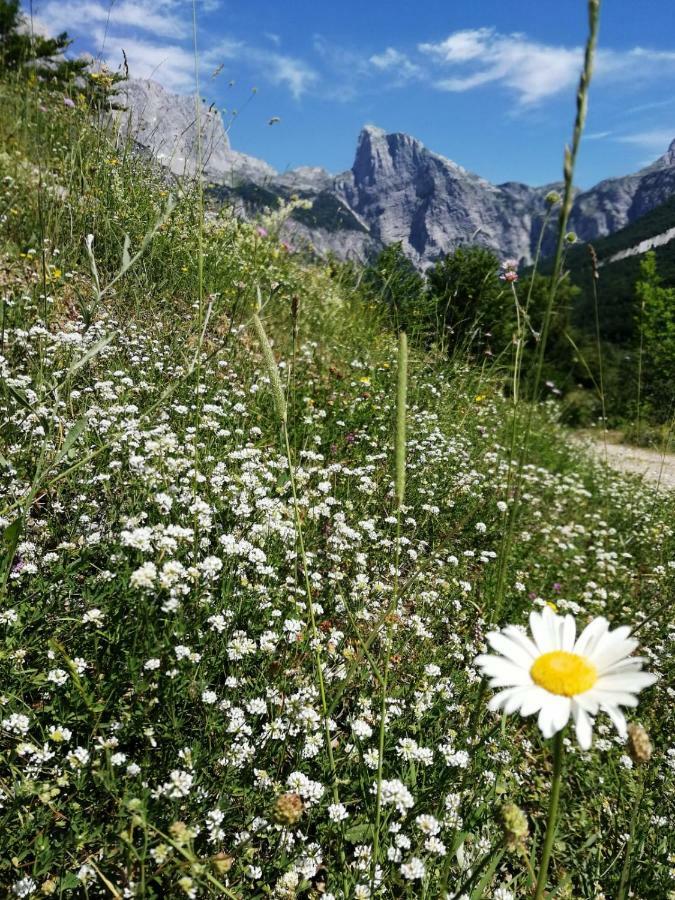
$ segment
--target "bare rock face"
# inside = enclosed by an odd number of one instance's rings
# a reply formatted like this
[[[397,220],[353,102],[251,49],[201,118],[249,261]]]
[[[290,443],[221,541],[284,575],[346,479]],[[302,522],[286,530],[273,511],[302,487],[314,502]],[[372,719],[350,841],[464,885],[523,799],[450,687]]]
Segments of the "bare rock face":
[[[496,186],[439,155],[429,151],[418,141],[406,134],[389,134],[371,125],[361,131],[350,179],[345,179],[342,190],[347,201],[369,226],[372,234],[383,244],[401,241],[406,254],[423,269],[441,255],[467,243],[482,245],[498,254],[530,262],[534,255],[545,212],[545,196],[552,190],[562,190],[559,183],[536,188],[514,182]],[[590,190],[577,194],[569,225],[584,241],[606,235],[623,227],[662,203],[675,192],[675,144],[674,140],[666,154],[650,166],[633,175],[606,180]],[[553,224],[544,242],[544,250],[552,248]]]
[[[347,202],[370,226],[372,234],[383,244],[401,241],[404,250],[417,265],[424,268],[441,255],[462,244],[474,243],[506,255],[529,259],[533,222],[538,217],[547,188],[537,189],[515,183],[496,186],[447,159],[426,149],[422,143],[405,134],[389,134],[371,125],[361,131],[350,179],[345,179],[343,190]]]
[[[634,221],[664,202],[675,193],[675,139],[666,153],[652,164],[632,175],[605,180],[577,197],[569,224],[583,240],[591,240],[614,232]]]
[[[208,179],[221,180],[234,177],[256,180],[276,175],[275,170],[263,161],[232,150],[219,111],[201,101],[198,109],[194,97],[170,93],[155,81],[143,79],[131,79],[124,82],[116,100],[127,108],[114,113],[121,131],[147,150],[176,175],[194,175],[201,155],[203,173]],[[201,132],[201,149],[198,144],[197,134]]]
[[[199,113],[204,178],[217,186],[216,196],[222,202],[232,202],[248,217],[295,195],[312,202],[311,210],[297,210],[285,228],[298,242],[311,243],[319,254],[332,253],[341,258],[365,260],[386,245],[400,241],[406,254],[421,270],[461,245],[478,244],[504,257],[532,262],[546,211],[545,196],[551,189],[561,190],[561,184],[533,187],[513,181],[496,186],[425,147],[421,142],[404,133],[389,134],[373,125],[366,126],[359,136],[353,167],[348,171],[335,176],[320,168],[303,167],[280,174],[263,161],[232,150],[219,112],[202,102]],[[176,174],[195,175],[198,156],[195,98],[170,93],[152,80],[130,80],[124,84],[120,95],[128,111],[116,113],[121,129]],[[675,194],[675,139],[663,157],[633,175],[605,180],[588,191],[577,193],[569,225],[583,241],[611,234],[642,216]],[[555,215],[543,243],[544,254],[552,249],[555,230]]]

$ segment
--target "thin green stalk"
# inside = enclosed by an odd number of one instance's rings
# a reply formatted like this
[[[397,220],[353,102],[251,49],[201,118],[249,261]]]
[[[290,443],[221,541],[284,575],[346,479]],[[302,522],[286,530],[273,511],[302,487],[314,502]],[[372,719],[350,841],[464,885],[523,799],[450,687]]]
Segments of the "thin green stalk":
[[[396,608],[399,594],[399,577],[401,538],[401,521],[402,509],[405,497],[406,463],[407,372],[408,354],[406,333],[402,330],[399,334],[397,373],[396,429],[395,436],[395,469],[396,531],[393,592],[388,610],[384,654],[378,742],[378,763],[376,789],[376,809],[373,840],[373,852],[371,862],[371,891],[374,890],[378,859],[381,818],[382,784],[385,737],[386,729],[386,707],[388,684],[392,647],[392,615]]]
[[[635,835],[637,822],[641,807],[645,791],[645,780],[643,775],[641,779],[640,787],[632,811],[629,829],[629,836],[626,845],[625,854],[617,896],[617,900],[624,900],[627,896],[630,880],[631,858]]]
[[[339,802],[339,797],[337,783],[337,775],[330,733],[327,699],[323,674],[321,656],[319,648],[319,636],[316,624],[311,586],[309,581],[308,562],[305,549],[292,456],[287,425],[284,420],[282,426],[294,507],[296,532],[303,570],[306,596],[306,606],[314,648],[314,655],[323,717],[327,751],[331,773],[332,787],[332,792],[335,804]]]
[[[637,406],[636,413],[636,442],[638,446],[640,445],[641,433],[641,413],[643,366],[644,342],[644,325],[645,297],[643,296],[641,300],[639,326],[640,337],[638,355],[637,392],[636,402]]]
[[[521,312],[525,323],[529,322],[528,311],[530,307],[535,280],[541,256],[543,241],[550,218],[554,203],[547,198],[546,212],[538,238],[532,271],[524,308],[521,309],[516,290],[515,283],[511,284],[515,302],[518,326],[517,333],[518,341],[514,363],[513,390],[513,406],[508,461],[506,496],[507,503],[511,493],[513,474],[513,461],[515,456],[520,410],[520,387],[522,379],[522,368],[524,344],[524,329],[521,324]],[[497,583],[491,621],[495,620],[501,611],[505,586],[507,556],[506,549],[510,548],[516,521],[509,515],[507,522],[508,528],[503,531],[498,563]]]
[[[603,428],[603,437],[605,457],[605,466],[607,471],[608,463],[607,436],[607,425],[606,406],[604,386],[604,371],[601,338],[597,284],[599,277],[598,260],[596,252],[593,246],[589,244],[589,251],[592,263],[592,283],[594,303],[594,314],[596,338],[596,345],[598,357],[598,386],[601,405],[601,409]]]
[[[546,888],[548,869],[556,831],[559,800],[561,788],[564,751],[564,728],[555,735],[553,744],[554,760],[552,780],[547,821],[546,831],[536,888],[534,900],[542,900]]]
[[[563,171],[564,175],[564,189],[558,223],[558,233],[551,281],[541,334],[532,397],[536,401],[541,383],[544,355],[558,287],[560,281],[568,223],[574,199],[574,171],[587,115],[589,89],[593,71],[593,65],[599,29],[600,0],[588,0],[588,10],[589,32],[585,48],[584,64],[581,74],[577,94],[577,109],[571,147],[565,147]]]
[[[502,606],[506,569],[516,529],[523,469],[526,461],[532,427],[534,412],[540,391],[546,346],[554,309],[558,286],[560,282],[568,223],[574,199],[574,171],[586,118],[589,91],[599,27],[600,0],[588,0],[589,31],[585,49],[584,63],[577,92],[577,108],[571,146],[565,148],[563,169],[564,177],[564,188],[558,220],[558,233],[550,286],[537,351],[534,376],[521,448],[519,453],[514,492],[507,530],[500,555],[498,582],[495,603],[495,617]]]
[[[262,321],[256,312],[251,320],[261,348],[270,381],[277,414],[281,424],[293,503],[296,535],[303,570],[306,599],[306,611],[309,624],[322,712],[327,754],[331,773],[331,786],[334,802],[339,804],[339,795],[337,781],[337,773],[330,732],[330,724],[320,648],[320,640],[316,623],[312,593],[309,577],[309,568],[304,541],[293,459],[290,443],[287,416],[287,405],[276,361]],[[259,287],[257,291],[259,306],[261,305],[261,295]]]
[[[404,501],[406,474],[406,440],[407,364],[408,360],[407,337],[406,332],[400,331],[399,339],[397,379],[396,436],[395,448],[396,466],[396,476],[395,485],[397,508],[399,515]]]
[[[196,167],[197,187],[197,206],[198,226],[197,233],[198,253],[197,257],[198,277],[198,329],[201,334],[203,327],[204,303],[203,272],[204,268],[204,210],[203,161],[198,47],[197,42],[197,17],[196,0],[192,0],[193,51],[194,59],[195,91],[195,120],[197,143]],[[201,385],[202,367],[201,348],[202,344],[200,340],[197,348],[195,372],[195,408],[193,454],[193,499],[196,503],[199,487],[199,449],[202,403]],[[199,548],[199,538],[200,534],[198,513],[195,508],[193,524],[194,532],[194,561],[196,564]]]

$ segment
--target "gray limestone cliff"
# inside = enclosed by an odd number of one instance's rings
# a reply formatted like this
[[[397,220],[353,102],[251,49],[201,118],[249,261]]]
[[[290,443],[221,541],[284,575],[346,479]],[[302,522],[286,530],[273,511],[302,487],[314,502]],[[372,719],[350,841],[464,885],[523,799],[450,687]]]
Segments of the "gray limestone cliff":
[[[235,204],[242,215],[252,216],[295,194],[312,202],[312,209],[297,211],[284,230],[298,242],[309,243],[322,255],[330,252],[342,258],[366,259],[385,245],[400,241],[406,253],[419,268],[426,268],[439,257],[464,244],[479,244],[502,256],[532,261],[544,218],[546,194],[561,185],[534,187],[515,182],[495,185],[425,147],[421,142],[404,133],[389,134],[370,124],[360,131],[352,170],[336,175],[316,167],[302,167],[279,174],[263,161],[232,150],[220,113],[202,102],[199,114],[202,138],[201,154],[205,179],[217,185],[213,197]],[[123,85],[121,97],[128,110],[117,113],[123,134],[128,134],[176,175],[195,175],[198,156],[195,98],[172,94],[153,81],[131,80]],[[589,190],[577,193],[569,225],[583,241],[610,234],[641,217],[675,194],[675,140],[661,158],[635,174],[605,180]],[[544,252],[552,248],[554,222],[544,241]]]

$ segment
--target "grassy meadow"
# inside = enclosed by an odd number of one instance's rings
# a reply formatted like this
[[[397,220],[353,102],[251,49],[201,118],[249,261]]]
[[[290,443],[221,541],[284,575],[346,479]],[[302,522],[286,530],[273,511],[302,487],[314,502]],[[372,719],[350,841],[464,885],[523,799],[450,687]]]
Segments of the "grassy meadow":
[[[350,267],[318,262],[277,238],[283,210],[258,223],[241,222],[226,209],[204,211],[200,185],[173,180],[110,133],[84,100],[46,82],[0,81],[0,377],[0,521],[3,537],[0,577],[0,896],[7,897],[441,898],[510,900],[527,897],[660,900],[675,896],[675,772],[672,603],[675,580],[674,496],[605,468],[567,440],[555,396],[530,406],[518,392],[520,357],[474,365],[461,353],[403,341]],[[592,749],[581,749],[570,724],[563,733],[564,765],[547,877],[538,887],[555,756],[533,718],[495,712],[476,657],[487,650],[486,633],[545,609],[575,616],[579,632],[594,616],[633,628],[648,670],[660,677],[627,715],[648,729],[654,754],[642,764],[603,711],[595,718]]]

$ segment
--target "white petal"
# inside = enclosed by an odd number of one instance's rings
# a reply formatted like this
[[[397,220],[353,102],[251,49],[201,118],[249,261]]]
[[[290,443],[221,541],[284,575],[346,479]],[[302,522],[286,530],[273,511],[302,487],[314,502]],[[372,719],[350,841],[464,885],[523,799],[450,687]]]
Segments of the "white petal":
[[[545,607],[542,613],[532,612],[530,615],[530,626],[534,640],[540,655],[559,649],[559,644],[556,623],[557,618],[549,607]]]
[[[609,624],[604,617],[597,617],[588,624],[579,637],[575,645],[573,652],[580,655],[589,656],[592,652],[597,642],[608,630]]]
[[[533,689],[529,687],[511,687],[498,693],[489,701],[488,706],[492,711],[502,708],[507,715],[514,713],[522,704]]]
[[[590,749],[592,741],[592,732],[593,724],[592,720],[584,708],[576,702],[576,697],[572,704],[572,714],[575,725],[577,738],[579,744],[582,749],[586,750]]]
[[[598,679],[593,687],[598,690],[619,691],[627,691],[636,693],[652,685],[658,680],[657,676],[652,673],[637,671],[631,672],[621,672],[617,674],[604,675]]]
[[[549,701],[544,705],[540,711],[538,719],[538,724],[545,738],[549,738],[562,729],[569,720],[571,709],[571,703],[570,698],[555,695],[551,695]]]
[[[520,710],[520,714],[524,717],[531,715],[541,709],[543,705],[548,702],[550,695],[545,689],[535,686],[529,689],[527,694],[524,698]]]
[[[475,662],[482,668],[483,674],[493,679],[492,686],[525,685],[532,683],[529,671],[502,657],[489,655],[483,655],[476,658]]]
[[[639,642],[637,639],[614,639],[614,634],[606,636],[604,640],[600,641],[592,653],[588,655],[589,660],[593,663],[600,672],[611,666],[617,662],[628,657],[637,649]]]
[[[559,697],[555,703],[553,717],[554,733],[558,732],[566,725],[569,720],[571,712],[571,698],[565,697]]]
[[[608,715],[615,726],[620,736],[625,738],[627,734],[626,721],[625,716],[618,706],[603,705],[603,709]]]
[[[625,691],[599,689],[596,684],[592,690],[593,696],[602,707],[609,705],[614,706],[620,705],[632,707],[635,707],[639,704],[636,695]]]
[[[594,696],[593,689],[592,689],[582,694],[574,695],[574,702],[582,708],[591,716],[596,715],[599,709],[600,701]]]
[[[530,690],[532,690],[528,687],[519,687],[514,689],[514,694],[504,705],[504,710],[506,714],[511,714],[520,708]]]
[[[519,687],[510,687],[497,693],[488,701],[488,707],[491,711],[495,711],[504,708],[509,702],[512,697],[523,689]]]
[[[517,627],[513,625],[508,625],[503,630],[503,634],[524,649],[533,660],[540,655],[536,646],[529,636],[522,631]]]
[[[496,632],[492,632],[487,635],[487,639],[493,649],[511,661],[529,671],[534,661],[535,656],[530,654],[521,646],[502,633]]]
[[[563,622],[561,632],[561,649],[568,652],[572,652],[574,648],[576,633],[576,626],[574,618],[570,615],[566,615],[562,622]]]
[[[537,723],[544,737],[549,739],[553,734],[551,706],[547,703],[540,708]]]
[[[601,674],[603,676],[633,671],[641,671],[643,664],[649,661],[646,657],[634,656],[629,657],[618,661],[603,670]]]

